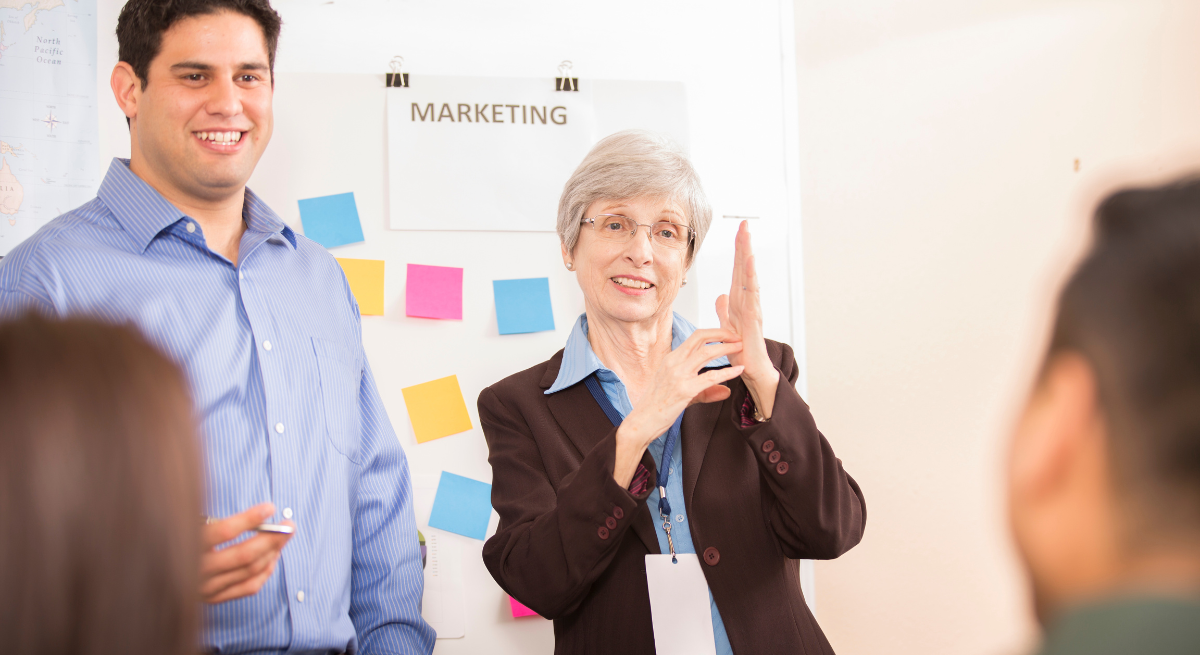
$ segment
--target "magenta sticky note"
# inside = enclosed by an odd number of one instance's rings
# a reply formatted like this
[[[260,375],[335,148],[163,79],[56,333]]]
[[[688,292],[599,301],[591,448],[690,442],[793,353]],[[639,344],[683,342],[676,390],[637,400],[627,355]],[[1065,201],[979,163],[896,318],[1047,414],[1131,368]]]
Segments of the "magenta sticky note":
[[[509,598],[512,615],[515,618],[530,616],[538,616],[538,614],[510,596]]]
[[[462,290],[463,268],[408,264],[407,269],[406,294],[406,316],[428,318],[462,320]]]

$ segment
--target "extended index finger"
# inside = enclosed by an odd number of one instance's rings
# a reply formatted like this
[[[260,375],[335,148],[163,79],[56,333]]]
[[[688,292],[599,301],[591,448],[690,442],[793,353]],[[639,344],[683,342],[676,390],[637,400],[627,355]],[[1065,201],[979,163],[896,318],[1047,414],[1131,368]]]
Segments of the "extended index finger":
[[[205,546],[210,549],[220,544],[230,541],[245,532],[253,529],[274,514],[274,505],[268,502],[257,505],[241,513],[211,522],[204,529]]]

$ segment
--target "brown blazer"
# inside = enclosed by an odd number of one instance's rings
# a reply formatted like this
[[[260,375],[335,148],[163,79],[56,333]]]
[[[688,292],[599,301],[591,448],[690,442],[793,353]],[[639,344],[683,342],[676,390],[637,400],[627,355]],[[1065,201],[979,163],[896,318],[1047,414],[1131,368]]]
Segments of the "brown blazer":
[[[644,556],[660,552],[646,493],[636,497],[613,480],[616,430],[582,382],[549,396],[544,394],[559,374],[561,351],[549,360],[483,389],[477,403],[493,470],[492,504],[500,516],[499,531],[484,544],[483,560],[497,582],[509,594],[554,623],[558,654],[651,654],[655,653]],[[742,429],[739,414],[747,392],[739,377],[729,383],[733,396],[723,402],[688,407],[682,423],[683,486],[692,539],[734,651],[739,655],[777,654],[832,654],[831,648],[804,601],[799,584],[798,559],[834,559],[858,543],[863,535],[866,512],[862,494],[816,426],[807,406],[796,391],[797,365],[789,345],[767,340],[769,355],[788,383],[779,385],[771,420]],[[647,452],[642,461],[655,481],[654,461]]]

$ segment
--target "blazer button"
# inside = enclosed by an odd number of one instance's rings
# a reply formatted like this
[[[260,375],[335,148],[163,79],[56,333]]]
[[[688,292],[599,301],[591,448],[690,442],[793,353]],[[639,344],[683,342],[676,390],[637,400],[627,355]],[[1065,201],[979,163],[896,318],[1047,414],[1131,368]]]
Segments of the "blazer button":
[[[703,558],[705,562],[711,566],[714,566],[718,564],[720,559],[720,552],[714,547],[707,547],[703,553]]]
[[[597,532],[600,539],[605,540],[609,537],[609,529],[603,526],[600,526]]]
[[[619,520],[624,517],[624,513],[623,509],[619,506],[615,506],[612,512],[612,514],[615,518]]]
[[[769,453],[773,451],[775,447],[773,440],[767,440],[762,443],[761,448],[764,453]]]
[[[768,457],[768,461],[773,464],[777,463],[781,458],[781,453],[778,451],[772,451]]]
[[[615,529],[617,526],[617,522],[614,518],[610,516],[605,518],[605,524],[609,530]]]
[[[789,465],[788,462],[779,462],[776,467],[777,474],[783,475],[787,473],[789,469]]]

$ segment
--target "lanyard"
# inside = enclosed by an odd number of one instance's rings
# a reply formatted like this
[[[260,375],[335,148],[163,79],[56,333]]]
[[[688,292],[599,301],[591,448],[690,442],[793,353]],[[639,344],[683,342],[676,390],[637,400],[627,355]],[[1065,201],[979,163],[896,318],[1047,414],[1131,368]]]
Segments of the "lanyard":
[[[663,462],[659,472],[659,512],[667,538],[669,548],[673,563],[677,563],[676,555],[671,534],[671,506],[667,496],[667,486],[671,470],[670,463],[673,457],[675,445],[681,436],[682,412],[668,429],[662,458]],[[603,390],[594,372],[584,380],[586,386],[601,408],[614,426],[619,426],[623,419]]]

